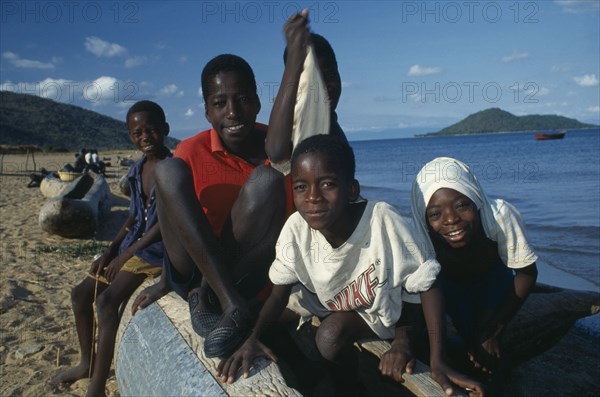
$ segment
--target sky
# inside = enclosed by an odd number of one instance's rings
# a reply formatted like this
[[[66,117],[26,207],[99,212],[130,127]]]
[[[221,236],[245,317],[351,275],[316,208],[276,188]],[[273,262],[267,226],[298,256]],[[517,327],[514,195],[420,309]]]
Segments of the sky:
[[[282,55],[285,44],[282,27],[289,16],[307,7],[311,30],[328,38],[336,53],[344,89],[337,109],[339,122],[350,140],[408,137],[444,128],[477,111],[497,107],[517,115],[554,114],[600,125],[600,0],[490,1],[230,1],[52,1],[44,2],[0,0],[0,89],[42,96],[124,120],[127,109],[137,100],[152,99],[165,109],[173,138],[183,139],[210,127],[205,118],[199,78],[205,63],[218,54],[230,53],[242,56],[254,68],[262,107],[257,119],[266,124],[283,71]]]

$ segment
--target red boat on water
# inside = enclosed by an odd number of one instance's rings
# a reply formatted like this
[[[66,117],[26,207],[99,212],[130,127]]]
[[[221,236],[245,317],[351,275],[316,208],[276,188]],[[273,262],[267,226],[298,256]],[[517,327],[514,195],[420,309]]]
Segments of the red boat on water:
[[[550,133],[539,133],[535,134],[536,139],[539,140],[547,140],[562,139],[566,136],[566,131],[560,131],[562,132]]]

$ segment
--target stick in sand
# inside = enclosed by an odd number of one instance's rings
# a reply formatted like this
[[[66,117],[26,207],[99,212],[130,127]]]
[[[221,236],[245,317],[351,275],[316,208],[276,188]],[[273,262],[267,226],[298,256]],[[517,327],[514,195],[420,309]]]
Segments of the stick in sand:
[[[92,375],[94,363],[95,347],[96,335],[96,331],[97,325],[95,307],[95,302],[97,297],[98,277],[99,277],[97,273],[95,279],[94,294],[93,305],[92,334],[92,338],[90,352],[90,365],[88,374],[91,379]]]

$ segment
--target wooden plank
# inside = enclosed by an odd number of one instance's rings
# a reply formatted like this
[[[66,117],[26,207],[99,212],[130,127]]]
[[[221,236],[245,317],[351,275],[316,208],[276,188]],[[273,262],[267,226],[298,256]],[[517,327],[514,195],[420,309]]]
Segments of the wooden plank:
[[[255,362],[248,379],[240,379],[231,385],[220,383],[216,378],[216,368],[220,360],[206,357],[203,351],[204,340],[194,332],[191,326],[187,303],[172,292],[147,308],[138,312],[135,316],[131,316],[131,299],[126,307],[120,324],[115,351],[115,368],[121,396],[232,396],[297,397],[301,395],[298,391],[287,386],[278,366],[269,360],[260,359]],[[146,282],[132,295],[135,296],[150,283]]]
[[[165,396],[169,395],[186,396],[204,395],[209,396],[226,396],[225,392],[179,334],[158,305],[151,305],[145,311],[134,317],[124,330],[115,359],[120,392],[122,396]]]
[[[402,385],[410,391],[413,395],[420,397],[448,397],[439,385],[431,376],[430,368],[425,364],[417,360],[412,374],[403,374],[405,381]],[[363,350],[374,355],[379,358],[390,349],[390,342],[382,340],[359,341],[358,346]],[[468,395],[454,385],[454,392],[453,396],[466,396]]]
[[[130,314],[131,301],[127,306],[119,328],[115,357],[115,364],[121,396],[195,395],[214,396],[301,396],[298,391],[287,386],[278,366],[267,360],[257,360],[248,379],[240,379],[232,385],[222,384],[214,377],[219,360],[205,357],[203,353],[203,338],[196,335],[191,326],[187,303],[172,292],[132,318]],[[507,355],[534,349],[538,354],[541,347],[548,348],[565,334],[576,319],[597,313],[599,309],[599,292],[574,291],[550,287],[538,287],[535,293],[531,295],[508,328],[505,337]],[[401,385],[387,381],[385,395],[402,395],[402,386],[415,396],[442,397],[446,394],[431,377],[429,366],[418,361],[413,374],[405,374],[405,382]],[[363,351],[361,357],[369,357],[369,370],[376,374],[376,362],[390,346],[388,341],[362,341],[356,345]],[[463,390],[454,387],[455,396],[467,396]],[[146,281],[133,296],[151,283]]]

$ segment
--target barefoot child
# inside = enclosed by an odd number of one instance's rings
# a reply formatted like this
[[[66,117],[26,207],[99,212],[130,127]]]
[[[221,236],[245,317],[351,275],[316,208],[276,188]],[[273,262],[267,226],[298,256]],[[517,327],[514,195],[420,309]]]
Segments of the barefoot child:
[[[469,357],[475,366],[486,372],[492,372],[497,368],[501,357],[500,340],[506,326],[533,289],[537,277],[536,256],[528,242],[521,216],[514,206],[500,199],[492,200],[487,197],[475,176],[467,165],[455,159],[442,157],[437,158],[423,166],[413,183],[412,192],[412,207],[413,215],[422,232],[429,234],[436,256],[442,267],[439,279],[448,313],[459,334],[466,344]]]
[[[356,340],[367,338],[393,339],[391,348],[381,359],[380,372],[402,382],[402,370],[411,371],[413,362],[405,327],[397,326],[406,304],[419,302],[419,291],[423,297],[423,305],[426,313],[439,302],[439,294],[426,298],[439,270],[438,261],[426,257],[419,249],[424,243],[417,240],[407,221],[385,202],[358,200],[360,188],[354,177],[355,164],[352,149],[344,139],[330,135],[315,135],[301,142],[292,155],[292,180],[294,203],[298,211],[286,221],[277,243],[277,256],[270,269],[269,275],[274,287],[262,310],[249,338],[233,355],[219,364],[217,373],[225,381],[233,383],[240,367],[245,378],[254,359],[261,356],[277,361],[276,355],[260,341],[261,334],[276,322],[287,307],[307,321],[314,315],[322,319],[316,335],[316,345],[322,357],[329,362],[338,395],[355,395],[361,386],[357,384],[356,356],[352,346]],[[481,392],[480,385],[444,366],[441,356],[441,347],[432,346],[432,369],[443,388],[452,390],[448,378],[458,384]]]
[[[155,166],[162,160],[172,155],[162,142],[169,132],[169,126],[166,121],[163,109],[156,103],[149,101],[141,101],[134,104],[129,110],[126,117],[130,138],[135,147],[143,153],[143,157],[132,167],[128,175],[131,190],[130,215],[104,253],[92,263],[89,275],[80,284],[73,288],[71,296],[80,347],[81,360],[78,366],[58,373],[49,381],[52,386],[92,376],[86,396],[103,396],[113,356],[115,339],[119,321],[119,307],[146,278],[153,278],[161,274],[163,254],[163,246],[158,225],[153,191]],[[98,322],[98,337],[97,352],[94,356],[94,344],[93,337],[94,319],[93,306],[95,302]]]
[[[286,198],[284,179],[282,175],[269,166],[264,147],[267,126],[255,123],[260,106],[254,74],[247,62],[238,56],[225,54],[209,60],[202,73],[202,87],[206,117],[213,127],[183,141],[178,146],[173,159],[164,162],[157,169],[157,206],[161,229],[167,253],[164,266],[165,274],[159,283],[143,291],[134,302],[133,310],[146,307],[172,289],[188,301],[193,329],[204,338],[204,351],[207,357],[226,357],[244,340],[252,326],[254,319],[250,306],[252,302],[262,299],[261,294],[268,291],[268,268],[274,257],[274,246],[284,221]]]

